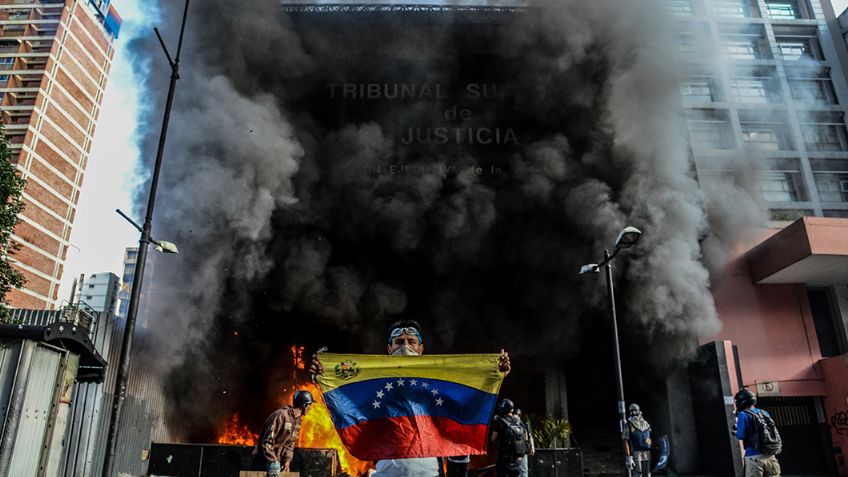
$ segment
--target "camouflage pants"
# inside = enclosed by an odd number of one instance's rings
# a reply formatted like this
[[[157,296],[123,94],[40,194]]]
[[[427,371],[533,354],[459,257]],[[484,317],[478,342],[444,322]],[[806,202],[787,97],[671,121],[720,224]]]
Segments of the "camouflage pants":
[[[745,456],[745,477],[780,477],[780,466],[777,460],[776,456],[757,455],[755,456]]]

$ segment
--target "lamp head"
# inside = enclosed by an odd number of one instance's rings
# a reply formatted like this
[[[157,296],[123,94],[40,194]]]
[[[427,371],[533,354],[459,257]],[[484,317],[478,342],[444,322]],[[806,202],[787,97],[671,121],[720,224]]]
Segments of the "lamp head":
[[[583,265],[580,269],[579,274],[594,273],[599,273],[600,271],[598,264],[585,264],[587,265]]]
[[[165,241],[154,241],[155,246],[155,250],[162,253],[171,253],[175,254],[179,253],[177,246],[173,243]]]
[[[642,233],[639,229],[631,226],[628,226],[621,231],[615,243],[615,247],[618,249],[624,249],[631,248],[637,242],[640,237]]]

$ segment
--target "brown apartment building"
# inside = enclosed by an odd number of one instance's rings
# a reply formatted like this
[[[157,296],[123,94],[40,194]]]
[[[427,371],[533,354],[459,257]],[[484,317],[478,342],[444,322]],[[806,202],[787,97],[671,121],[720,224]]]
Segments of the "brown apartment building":
[[[13,151],[13,159],[27,183],[24,193],[24,207],[12,239],[22,246],[13,258],[26,280],[24,287],[9,294],[8,301],[13,308],[48,309],[55,307],[76,209],[114,50],[113,43],[117,35],[121,20],[108,0],[0,0],[0,115]]]

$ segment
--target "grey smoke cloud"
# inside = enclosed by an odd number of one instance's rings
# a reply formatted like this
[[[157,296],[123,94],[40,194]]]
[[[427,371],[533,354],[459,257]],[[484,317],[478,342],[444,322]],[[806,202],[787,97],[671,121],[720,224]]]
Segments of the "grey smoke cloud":
[[[448,28],[425,30],[395,25],[361,31],[356,44],[338,44],[330,37],[297,25],[271,0],[214,1],[192,9],[155,222],[155,235],[180,243],[180,258],[156,263],[156,283],[145,306],[168,357],[180,357],[169,379],[174,411],[192,431],[214,425],[232,406],[261,405],[275,383],[255,382],[262,369],[277,368],[293,339],[316,340],[314,328],[348,337],[353,351],[380,352],[386,322],[401,317],[419,318],[430,332],[435,350],[488,351],[504,346],[522,355],[579,342],[582,317],[598,315],[605,293],[599,282],[575,275],[580,265],[600,256],[624,225],[633,224],[646,231],[640,246],[617,262],[624,321],[663,343],[657,363],[687,355],[699,337],[717,332],[718,324],[699,242],[709,228],[702,197],[688,154],[677,83],[653,3],[609,0],[548,5],[542,15],[524,14],[490,35],[504,70],[497,106],[477,106],[469,124],[476,127],[508,116],[524,123],[522,143],[493,159],[470,145],[424,143],[413,149],[399,145],[398,134],[406,124],[436,125],[443,119],[427,100],[393,103],[365,118],[330,124],[322,120],[308,79],[321,76],[340,83],[365,69],[394,79],[393,64],[358,64],[386,57],[405,66],[399,70],[423,83],[447,83],[456,69],[433,67],[460,48]],[[179,18],[178,6],[164,3],[163,31]],[[396,174],[382,172],[399,163],[418,167],[413,172]],[[159,56],[158,45],[147,43],[140,51]],[[159,129],[151,127],[145,141],[149,150]],[[157,124],[158,113],[151,110],[150,124]],[[353,54],[371,47],[369,56]],[[161,73],[162,61],[150,66]]]

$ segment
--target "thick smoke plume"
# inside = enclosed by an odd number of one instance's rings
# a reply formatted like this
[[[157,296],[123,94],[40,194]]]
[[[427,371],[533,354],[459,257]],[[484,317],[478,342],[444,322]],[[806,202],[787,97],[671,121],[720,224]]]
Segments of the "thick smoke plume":
[[[581,347],[581,331],[603,316],[604,290],[600,276],[576,276],[580,265],[599,258],[626,224],[645,231],[639,246],[616,260],[623,327],[657,343],[654,362],[664,363],[689,354],[699,337],[712,335],[719,329],[699,242],[709,229],[688,148],[676,77],[655,2],[623,0],[564,1],[499,20],[494,27],[484,23],[458,27],[389,21],[367,25],[316,20],[317,28],[297,16],[286,16],[274,0],[205,0],[192,6],[154,225],[155,236],[179,243],[181,255],[158,261],[146,311],[160,358],[175,363],[169,375],[169,397],[189,436],[208,431],[233,409],[266,409],[277,396],[289,345],[297,343],[360,352],[381,352],[385,327],[391,319],[414,318],[425,324],[429,352],[497,351],[503,346],[519,357],[551,353],[568,357]],[[314,84],[315,77],[329,83],[429,84],[497,83],[497,98],[474,105],[464,127],[514,127],[519,140],[494,149],[454,142],[403,145],[407,127],[443,126],[445,106],[434,106],[431,98],[377,102],[328,100],[325,84]],[[155,42],[139,45],[152,72],[151,95],[159,100],[166,89],[167,67]],[[162,31],[177,32],[183,2],[163,2]],[[161,111],[149,110],[146,150],[153,151]],[[397,165],[415,166],[403,173],[391,172]],[[474,63],[481,48],[490,59]],[[344,103],[343,114],[326,113]]]

